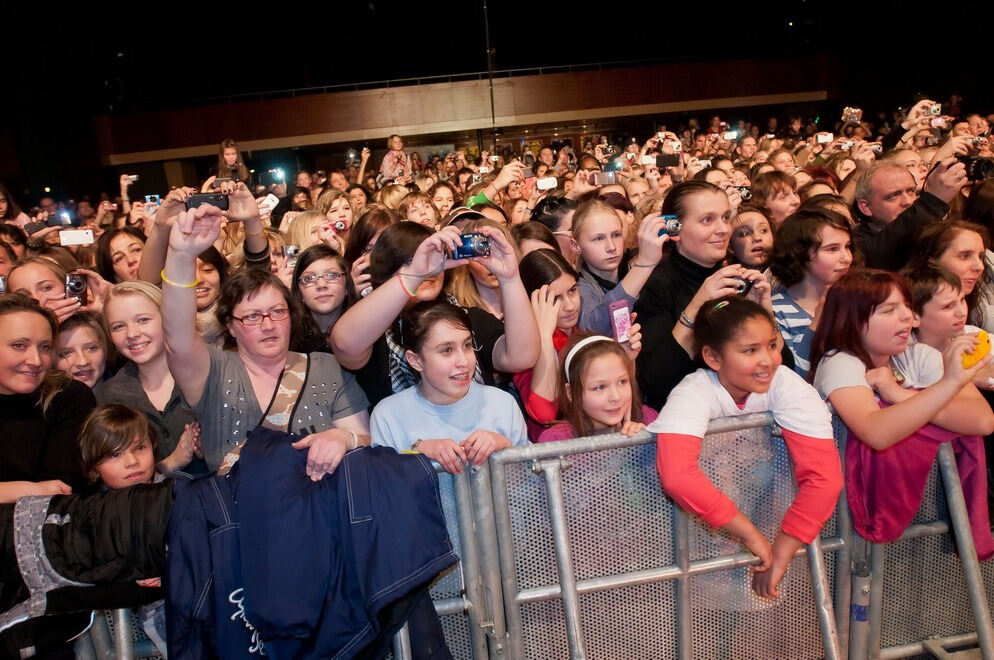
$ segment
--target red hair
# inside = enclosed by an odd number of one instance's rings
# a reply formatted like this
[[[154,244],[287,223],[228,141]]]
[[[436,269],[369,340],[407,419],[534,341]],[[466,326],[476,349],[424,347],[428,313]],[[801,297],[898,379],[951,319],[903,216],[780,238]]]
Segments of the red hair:
[[[875,309],[887,299],[895,288],[899,291],[910,309],[912,299],[908,285],[900,275],[882,270],[868,269],[857,272],[850,272],[833,285],[827,295],[812,342],[809,379],[813,382],[815,373],[822,358],[835,351],[847,352],[860,359],[869,370],[874,367],[864,344],[863,334],[867,327],[869,319]]]

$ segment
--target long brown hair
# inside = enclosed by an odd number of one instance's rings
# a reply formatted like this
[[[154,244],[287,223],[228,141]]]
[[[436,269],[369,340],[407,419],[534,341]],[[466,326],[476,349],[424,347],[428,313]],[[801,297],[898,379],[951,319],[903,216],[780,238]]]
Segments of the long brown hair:
[[[627,355],[621,345],[612,340],[596,341],[586,345],[574,354],[570,362],[568,374],[565,370],[565,359],[579,342],[594,335],[587,333],[573,336],[561,352],[559,402],[560,411],[564,414],[576,437],[586,436],[594,433],[594,426],[588,415],[583,411],[583,380],[589,365],[596,358],[607,355],[617,355],[625,366],[631,386],[632,394],[630,416],[631,421],[642,422],[641,396],[636,379],[634,362]],[[570,396],[566,392],[565,383],[570,383]]]
[[[829,289],[812,342],[809,379],[812,383],[822,357],[837,351],[847,352],[861,360],[869,370],[874,366],[864,343],[863,334],[875,309],[887,299],[895,288],[900,292],[909,308],[912,304],[911,292],[904,278],[892,272],[874,269],[869,269],[856,272],[850,271]]]
[[[243,160],[241,153],[233,139],[227,138],[220,143],[218,156],[217,177],[222,178],[226,178],[234,174],[231,178],[235,178],[239,181],[247,182],[249,175],[249,171]],[[228,148],[235,148],[237,155],[237,159],[234,166],[229,166],[224,158],[224,151]]]

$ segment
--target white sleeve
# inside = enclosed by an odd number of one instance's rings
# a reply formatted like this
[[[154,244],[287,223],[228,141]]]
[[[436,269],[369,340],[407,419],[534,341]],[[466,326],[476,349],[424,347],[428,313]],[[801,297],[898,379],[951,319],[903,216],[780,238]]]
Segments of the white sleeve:
[[[833,438],[831,415],[826,404],[815,389],[791,369],[781,366],[777,372],[771,393],[770,404],[775,420],[783,428],[808,437],[817,438]]]
[[[872,390],[865,379],[866,367],[858,358],[848,353],[839,352],[823,359],[817,368],[813,384],[816,391],[824,399],[828,399],[829,395],[837,389],[846,387],[861,386]]]
[[[944,371],[942,355],[938,350],[925,344],[919,343],[910,347],[905,354],[911,358],[913,374],[913,379],[917,387],[925,388],[934,384],[942,378]]]
[[[706,375],[700,370],[687,376],[671,391],[664,406],[655,421],[646,428],[651,433],[679,434],[704,438],[712,417],[720,416],[714,391]]]

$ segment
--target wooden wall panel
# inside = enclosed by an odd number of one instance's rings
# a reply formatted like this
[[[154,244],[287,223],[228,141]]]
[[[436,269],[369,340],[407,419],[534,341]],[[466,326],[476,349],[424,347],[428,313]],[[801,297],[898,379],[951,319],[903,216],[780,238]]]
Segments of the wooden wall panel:
[[[213,154],[220,139],[231,136],[247,149],[318,144],[362,138],[380,138],[395,132],[410,135],[489,127],[491,120],[489,81],[477,80],[222,104],[174,110],[98,117],[95,121],[104,160],[108,165]],[[751,104],[825,99],[833,88],[831,62],[824,57],[811,57],[786,60],[748,60],[660,65],[647,67],[501,78],[494,80],[497,125],[507,126],[522,122],[557,121],[565,118],[606,117],[709,107],[710,100]]]

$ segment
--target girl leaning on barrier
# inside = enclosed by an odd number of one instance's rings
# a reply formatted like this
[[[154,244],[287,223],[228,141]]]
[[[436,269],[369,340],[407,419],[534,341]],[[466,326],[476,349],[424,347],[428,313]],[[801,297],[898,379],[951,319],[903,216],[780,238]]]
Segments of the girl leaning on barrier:
[[[965,334],[953,339],[942,353],[922,343],[908,343],[915,323],[908,286],[901,276],[878,269],[849,274],[834,285],[826,297],[822,318],[812,342],[813,385],[846,425],[850,436],[846,444],[846,491],[855,529],[867,540],[884,543],[896,540],[910,523],[918,509],[932,463],[941,443],[953,442],[978,556],[983,560],[994,555],[994,545],[988,517],[985,459],[981,436],[994,432],[994,413],[971,382],[979,371],[991,362],[991,356],[965,358],[979,347],[978,335]]]
[[[838,452],[834,444],[830,414],[814,389],[782,363],[777,326],[770,313],[760,305],[733,295],[705,302],[693,321],[694,340],[698,356],[708,366],[685,377],[671,392],[657,419],[646,428],[657,435],[657,465],[664,490],[683,507],[714,527],[721,528],[740,538],[743,544],[762,561],[754,570],[752,584],[754,592],[765,599],[780,596],[779,585],[797,549],[814,540],[832,514],[843,484]],[[772,545],[749,518],[704,475],[697,463],[709,422],[714,418],[772,411],[793,461],[798,492],[780,525],[780,530]]]

